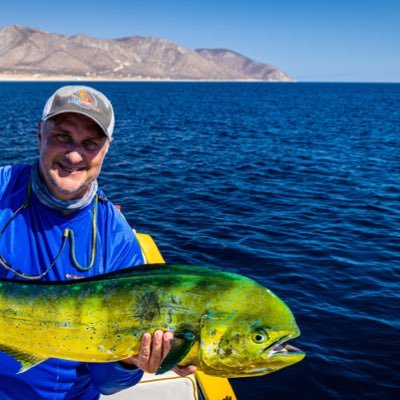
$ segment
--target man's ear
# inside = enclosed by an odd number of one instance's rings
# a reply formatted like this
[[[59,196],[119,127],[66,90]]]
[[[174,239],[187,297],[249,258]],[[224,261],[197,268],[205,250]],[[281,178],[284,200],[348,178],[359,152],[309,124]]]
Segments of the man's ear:
[[[107,154],[109,150],[113,140],[111,139],[110,138],[108,145],[106,153]]]
[[[38,143],[40,146],[41,142],[42,136],[41,138],[42,124],[43,123],[40,119],[40,121],[38,121]]]

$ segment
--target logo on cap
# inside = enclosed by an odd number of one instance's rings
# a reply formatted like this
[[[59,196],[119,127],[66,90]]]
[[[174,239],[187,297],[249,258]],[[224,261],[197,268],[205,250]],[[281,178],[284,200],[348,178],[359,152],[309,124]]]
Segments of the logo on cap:
[[[71,98],[67,101],[69,102],[77,105],[85,109],[89,109],[94,111],[99,112],[99,109],[97,107],[97,100],[94,95],[91,95],[86,91],[82,89],[76,90],[78,91],[73,92]]]

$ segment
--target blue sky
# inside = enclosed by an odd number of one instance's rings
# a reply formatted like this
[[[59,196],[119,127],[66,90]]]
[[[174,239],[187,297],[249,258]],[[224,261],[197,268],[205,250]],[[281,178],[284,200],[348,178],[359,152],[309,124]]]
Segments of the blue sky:
[[[154,0],[132,1],[116,0],[104,2],[71,0],[67,2],[15,0],[1,4],[0,26],[18,24],[60,34],[70,34],[82,33],[93,37],[110,38],[139,35],[163,38],[192,49],[201,47],[210,48],[222,47],[234,50],[258,61],[276,65],[300,81],[353,81],[376,82],[400,82],[400,0],[294,0],[224,1]]]

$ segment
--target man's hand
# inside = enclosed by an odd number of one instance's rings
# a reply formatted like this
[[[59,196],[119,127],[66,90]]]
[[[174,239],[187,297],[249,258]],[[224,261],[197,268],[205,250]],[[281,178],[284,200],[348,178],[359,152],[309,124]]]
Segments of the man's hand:
[[[164,332],[161,330],[157,330],[154,334],[153,339],[150,333],[145,333],[142,338],[140,351],[138,355],[133,356],[121,361],[121,363],[129,366],[133,365],[146,372],[155,373],[170,350],[170,342],[173,338],[173,332]],[[191,365],[183,367],[181,366],[174,367],[174,372],[183,377],[193,373],[196,371],[196,366]]]

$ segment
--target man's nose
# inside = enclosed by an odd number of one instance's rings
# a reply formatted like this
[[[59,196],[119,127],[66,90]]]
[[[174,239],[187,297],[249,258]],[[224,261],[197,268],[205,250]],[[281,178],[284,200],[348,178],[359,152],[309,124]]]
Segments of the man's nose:
[[[70,163],[77,163],[81,162],[84,158],[84,151],[80,146],[70,145],[66,151],[66,156]]]

